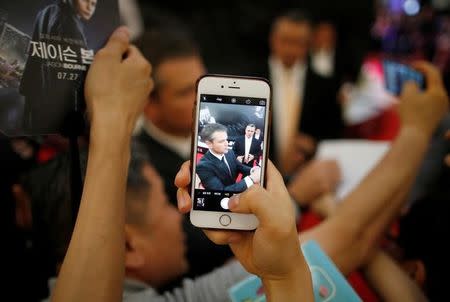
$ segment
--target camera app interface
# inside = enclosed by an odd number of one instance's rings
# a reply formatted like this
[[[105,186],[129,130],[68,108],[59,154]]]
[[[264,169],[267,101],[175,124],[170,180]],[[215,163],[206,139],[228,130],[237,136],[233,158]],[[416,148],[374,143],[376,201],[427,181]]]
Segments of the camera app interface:
[[[238,96],[225,96],[201,94],[200,99],[200,107],[198,119],[197,145],[194,169],[195,173],[193,202],[195,210],[215,211],[228,212],[228,200],[234,194],[242,192],[256,184],[262,184],[263,157],[264,149],[264,140],[266,105],[267,100],[263,98],[254,98]]]

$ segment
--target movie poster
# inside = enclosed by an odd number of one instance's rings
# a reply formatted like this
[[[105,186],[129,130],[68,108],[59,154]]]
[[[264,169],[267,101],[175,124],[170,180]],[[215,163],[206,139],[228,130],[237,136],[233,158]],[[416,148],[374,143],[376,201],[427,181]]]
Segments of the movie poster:
[[[18,1],[3,1],[0,5],[0,131],[9,136],[61,133],[64,129],[68,129],[72,126],[67,124],[75,113],[81,115],[85,108],[83,87],[86,74],[97,50],[103,46],[114,29],[119,26],[118,0],[20,0]]]

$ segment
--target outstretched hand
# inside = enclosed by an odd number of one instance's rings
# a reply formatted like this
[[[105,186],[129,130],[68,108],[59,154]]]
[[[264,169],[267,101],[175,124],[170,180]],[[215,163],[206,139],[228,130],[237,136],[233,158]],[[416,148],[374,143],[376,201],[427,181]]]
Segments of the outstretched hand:
[[[337,161],[329,159],[323,160],[313,160],[306,164],[301,170],[294,174],[288,185],[288,190],[291,195],[300,205],[304,206],[312,203],[321,197],[327,194],[335,191],[341,179],[341,171]]]
[[[427,87],[425,91],[420,91],[419,87],[413,82],[408,82],[404,84],[400,98],[399,106],[402,123],[402,127],[411,128],[417,132],[423,134],[427,137],[431,136],[437,125],[448,111],[449,105],[448,96],[445,90],[439,70],[431,64],[424,61],[413,63],[413,67],[423,73],[426,79]]]

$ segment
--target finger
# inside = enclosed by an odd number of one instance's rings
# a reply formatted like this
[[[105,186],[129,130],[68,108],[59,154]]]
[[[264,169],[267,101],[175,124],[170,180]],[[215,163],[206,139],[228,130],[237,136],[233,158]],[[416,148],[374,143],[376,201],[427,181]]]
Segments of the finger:
[[[270,220],[270,205],[268,193],[258,185],[254,185],[244,193],[233,195],[228,202],[229,208],[232,212],[238,213],[253,214],[257,217],[261,224]]]
[[[122,26],[118,28],[113,32],[104,48],[105,49],[109,50],[116,57],[121,60],[124,53],[128,51],[129,45],[130,35],[128,30],[126,26]]]
[[[269,191],[273,191],[282,188],[284,188],[284,183],[283,178],[280,173],[270,160],[268,160],[266,171],[267,177],[267,188]]]
[[[130,62],[133,64],[138,64],[138,66],[142,66],[143,71],[146,76],[150,77],[152,71],[152,67],[149,61],[143,56],[141,52],[136,46],[132,45],[131,44],[128,48],[126,60],[125,58],[124,62],[126,63]]]
[[[188,186],[189,185],[191,181],[190,170],[190,161],[185,161],[187,162],[184,162],[180,168],[180,169],[175,178],[175,180],[174,182],[176,187],[180,188],[184,188]]]
[[[420,91],[420,90],[416,83],[412,81],[409,81],[405,82],[402,88],[400,99],[407,99],[409,95],[414,95],[419,93]]]
[[[257,217],[259,224],[258,229],[261,230],[271,231],[274,238],[278,236],[284,236],[293,230],[295,231],[295,213],[293,205],[287,192],[285,195],[270,194],[265,190],[255,184],[250,189],[239,195],[234,195],[230,200],[228,204],[231,211],[236,213],[253,214]],[[227,240],[232,240],[228,238]]]
[[[293,206],[281,175],[272,163],[268,160],[267,169],[267,191],[257,185],[252,186],[251,188],[240,194],[234,195],[230,199],[228,204],[231,211],[238,213],[254,214],[258,219],[261,227],[270,226],[276,223],[277,219],[272,219],[276,216],[278,216],[278,221],[285,221],[288,225],[290,221],[294,221],[293,210]],[[276,207],[273,203],[276,202]]]
[[[341,170],[339,165],[337,161],[333,159],[331,169],[335,178],[338,180],[341,178]]]
[[[177,200],[178,208],[181,213],[187,213],[191,210],[192,206],[192,199],[191,199],[189,194],[185,189],[181,188],[180,187],[177,191]]]
[[[243,239],[243,234],[240,234],[243,232],[234,231],[205,229],[203,230],[205,234],[210,240],[216,244],[220,245],[224,245],[238,242]]]
[[[412,67],[416,69],[422,73],[425,77],[427,85],[427,89],[433,88],[437,86],[443,86],[442,78],[441,75],[439,71],[435,66],[430,63],[423,61],[419,61],[412,64]]]

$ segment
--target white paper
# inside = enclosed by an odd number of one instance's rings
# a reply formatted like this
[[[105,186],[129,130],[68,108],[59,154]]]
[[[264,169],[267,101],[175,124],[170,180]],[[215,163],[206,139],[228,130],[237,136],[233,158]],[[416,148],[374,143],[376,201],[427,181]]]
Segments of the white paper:
[[[388,150],[390,146],[390,142],[382,141],[358,140],[327,140],[320,143],[318,147],[317,158],[320,159],[336,159],[341,170],[341,181],[337,188],[336,193],[337,200],[339,201],[346,197],[363,179],[375,166],[381,159]]]

